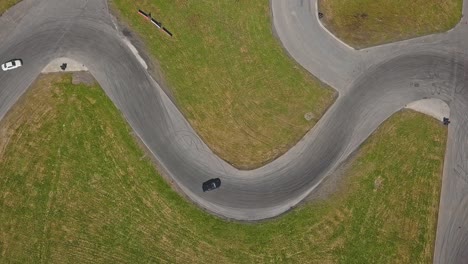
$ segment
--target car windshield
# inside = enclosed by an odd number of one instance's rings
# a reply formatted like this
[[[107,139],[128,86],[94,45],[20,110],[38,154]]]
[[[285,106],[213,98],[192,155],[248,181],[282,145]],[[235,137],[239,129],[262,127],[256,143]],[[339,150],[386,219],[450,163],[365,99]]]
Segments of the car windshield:
[[[15,66],[16,65],[15,61],[11,61],[13,62],[10,62],[11,66]]]

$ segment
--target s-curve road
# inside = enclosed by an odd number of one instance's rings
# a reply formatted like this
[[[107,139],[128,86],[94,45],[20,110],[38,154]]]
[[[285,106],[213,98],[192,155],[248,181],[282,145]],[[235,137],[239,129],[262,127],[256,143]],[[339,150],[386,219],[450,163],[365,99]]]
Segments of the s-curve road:
[[[468,178],[467,144],[468,120],[467,112],[468,94],[465,83],[467,57],[465,47],[468,36],[461,26],[446,34],[441,34],[361,51],[356,51],[348,48],[330,35],[321,27],[316,17],[315,1],[272,1],[274,28],[288,53],[313,74],[335,87],[340,93],[339,98],[314,128],[296,145],[278,159],[258,169],[247,171],[237,170],[212,153],[200,139],[175,106],[137,60],[113,25],[105,0],[25,0],[0,18],[0,59],[22,58],[25,66],[13,71],[0,73],[0,120],[50,61],[59,57],[68,57],[84,64],[90,71],[127,120],[135,132],[154,155],[166,175],[171,178],[190,199],[213,214],[240,220],[257,220],[276,216],[288,210],[304,198],[331,172],[335,169],[386,119],[409,103],[424,98],[440,98],[450,105],[452,123],[449,130],[449,144],[446,159],[435,259],[436,263],[461,263],[468,260]],[[222,187],[217,191],[202,193],[201,182],[214,177],[222,178]]]
[[[405,104],[404,100],[389,101],[396,94],[410,93],[410,100],[423,94],[416,94],[422,88],[424,94],[422,98],[440,98],[449,105],[452,123],[449,128],[448,144],[446,153],[434,257],[434,263],[468,263],[468,113],[467,103],[468,89],[467,69],[468,41],[468,22],[466,15],[455,28],[445,33],[437,34],[361,50],[354,50],[330,34],[321,24],[318,18],[317,0],[297,0],[287,1],[273,0],[271,4],[275,31],[288,53],[310,72],[337,89],[340,93],[340,98],[353,97],[362,92],[376,100],[370,94],[377,92],[391,103],[400,108]],[[412,70],[397,65],[409,60],[416,62]],[[374,119],[368,122],[381,122],[384,115],[377,114],[371,117],[360,117]],[[353,139],[361,139],[362,133],[355,130],[349,130],[353,135]],[[468,0],[463,1],[463,15],[468,14]],[[385,111],[367,104],[368,111]],[[374,81],[373,85],[361,85],[361,80],[368,82]],[[360,126],[362,121],[358,121],[356,126]],[[444,60],[439,62],[435,57]],[[421,88],[421,81],[425,84]]]

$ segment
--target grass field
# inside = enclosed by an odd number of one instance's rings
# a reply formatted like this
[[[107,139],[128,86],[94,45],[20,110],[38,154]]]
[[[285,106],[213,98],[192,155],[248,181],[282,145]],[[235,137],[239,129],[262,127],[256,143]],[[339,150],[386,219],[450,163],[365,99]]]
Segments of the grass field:
[[[298,141],[318,120],[334,99],[334,92],[301,69],[288,57],[271,32],[269,0],[251,1],[241,1],[223,0],[219,1],[179,0],[112,0],[114,8],[118,10],[122,19],[128,22],[144,41],[146,48],[159,63],[179,106],[195,129],[213,151],[229,162],[240,168],[254,168],[270,161],[283,153]],[[151,13],[156,20],[160,21],[174,34],[174,38],[169,38],[137,13],[138,8]],[[314,118],[308,122],[304,117],[309,112]]]
[[[8,9],[20,1],[21,0],[0,0],[0,16]]]
[[[279,218],[258,224],[245,224],[226,222],[205,213],[183,199],[165,183],[133,139],[129,128],[118,111],[98,86],[70,85],[70,75],[48,75],[40,78],[33,87],[0,123],[0,263],[252,263],[286,262],[301,263],[430,263],[434,241],[446,131],[440,122],[417,113],[406,111],[397,114],[384,124],[365,144],[353,162],[342,185],[335,194],[323,201],[306,204]]]
[[[458,23],[461,18],[462,0],[401,0],[397,1],[391,0],[319,0],[319,10],[324,13],[323,22],[334,34],[347,43],[357,48],[367,47],[385,43],[397,41],[433,33],[446,31],[454,27]]]

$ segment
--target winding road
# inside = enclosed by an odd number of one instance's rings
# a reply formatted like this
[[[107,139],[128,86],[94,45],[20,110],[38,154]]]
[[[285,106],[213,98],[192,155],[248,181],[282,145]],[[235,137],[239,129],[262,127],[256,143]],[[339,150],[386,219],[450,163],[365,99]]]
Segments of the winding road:
[[[237,170],[215,155],[198,136],[157,83],[151,77],[124,42],[123,37],[114,25],[105,0],[24,0],[0,17],[0,59],[22,58],[25,65],[18,70],[0,73],[0,120],[51,60],[60,57],[67,57],[85,64],[109,97],[120,110],[135,132],[155,157],[165,174],[172,179],[189,199],[214,214],[238,220],[258,220],[276,216],[290,209],[310,194],[323,179],[349,157],[382,122],[409,103],[425,98],[439,98],[450,106],[451,121],[445,163],[434,259],[434,263],[468,263],[468,114],[467,64],[468,60],[468,27],[464,18],[452,31],[357,51],[348,47],[329,34],[321,25],[317,18],[316,0],[271,0],[274,30],[285,49],[295,60],[314,75],[338,90],[339,98],[312,130],[298,143],[281,157],[262,167],[251,171]],[[200,186],[203,181],[216,177],[222,178],[222,189],[204,194]],[[464,1],[463,13],[468,14],[468,0]]]

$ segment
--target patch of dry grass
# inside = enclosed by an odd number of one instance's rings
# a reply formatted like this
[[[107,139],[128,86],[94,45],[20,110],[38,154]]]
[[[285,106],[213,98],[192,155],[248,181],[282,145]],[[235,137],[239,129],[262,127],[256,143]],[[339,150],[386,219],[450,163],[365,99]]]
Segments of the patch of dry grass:
[[[18,3],[21,0],[0,0],[0,16],[8,9]]]
[[[403,1],[385,0],[319,0],[319,9],[325,16],[321,19],[324,23],[334,34],[347,43],[357,48],[362,48],[381,44],[449,30],[455,26],[461,18],[462,0],[407,0]]]
[[[257,224],[242,224],[223,221],[199,210],[179,196],[162,180],[131,135],[131,131],[115,107],[98,86],[71,85],[71,75],[48,75],[40,78],[36,83],[0,123],[2,150],[0,161],[0,263],[11,263],[256,263],[282,262],[305,263],[367,263],[430,263],[432,258],[446,132],[440,122],[419,114],[406,111],[398,114],[385,123],[363,146],[341,188],[327,200],[305,205],[277,219]]]

